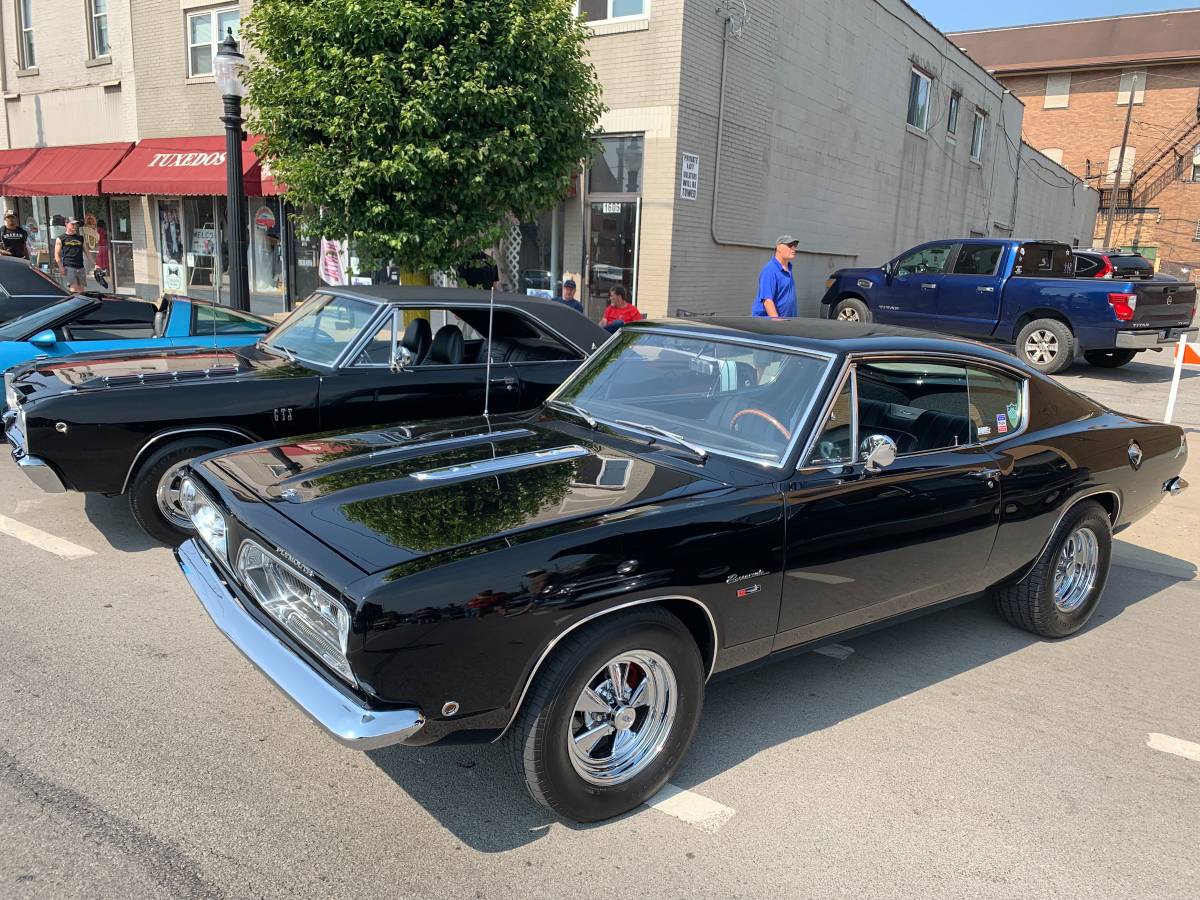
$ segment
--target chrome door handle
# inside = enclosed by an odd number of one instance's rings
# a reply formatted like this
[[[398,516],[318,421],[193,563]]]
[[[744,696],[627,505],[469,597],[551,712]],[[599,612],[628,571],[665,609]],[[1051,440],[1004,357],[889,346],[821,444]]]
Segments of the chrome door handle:
[[[936,283],[922,283],[920,287],[924,290],[933,290],[937,287]]]
[[[995,291],[994,287],[986,286],[980,286],[975,290],[981,293],[991,293]]]
[[[990,480],[998,479],[1003,474],[1000,468],[984,468],[967,473],[972,477]]]

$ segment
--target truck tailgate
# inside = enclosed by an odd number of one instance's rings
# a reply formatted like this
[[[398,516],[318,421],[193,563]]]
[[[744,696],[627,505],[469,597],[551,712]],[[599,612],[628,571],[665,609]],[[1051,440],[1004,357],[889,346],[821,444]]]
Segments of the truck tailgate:
[[[1151,282],[1136,284],[1133,289],[1137,296],[1134,318],[1128,325],[1133,328],[1169,328],[1186,326],[1191,323],[1195,309],[1196,295],[1196,285],[1189,282]]]

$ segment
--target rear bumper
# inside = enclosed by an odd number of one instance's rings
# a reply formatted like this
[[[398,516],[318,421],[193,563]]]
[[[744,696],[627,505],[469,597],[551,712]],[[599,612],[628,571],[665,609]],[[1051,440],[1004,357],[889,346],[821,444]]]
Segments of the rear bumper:
[[[1195,340],[1200,331],[1200,326],[1189,328],[1178,328],[1143,331],[1117,331],[1116,336],[1116,349],[1147,349],[1176,344],[1181,335],[1187,335],[1188,341]]]
[[[215,624],[236,647],[280,690],[335,740],[354,749],[367,750],[405,742],[424,726],[425,718],[418,709],[376,710],[365,706],[338,689],[248,613],[237,596],[230,589],[195,540],[188,540],[174,552],[186,578]]]

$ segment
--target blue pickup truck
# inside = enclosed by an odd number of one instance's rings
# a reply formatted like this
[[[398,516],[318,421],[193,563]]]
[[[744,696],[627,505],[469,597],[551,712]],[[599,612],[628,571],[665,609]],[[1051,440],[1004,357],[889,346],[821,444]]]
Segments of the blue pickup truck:
[[[1015,343],[1017,355],[1044,373],[1052,374],[1067,368],[1079,353],[1093,365],[1112,369],[1130,362],[1138,352],[1173,344],[1184,331],[1194,336],[1195,284],[1172,281],[1133,281],[1075,277],[1072,248],[1056,242],[975,238],[929,242],[904,252],[881,267],[837,270],[830,276],[822,302],[826,317],[848,321],[876,321],[966,336]]]

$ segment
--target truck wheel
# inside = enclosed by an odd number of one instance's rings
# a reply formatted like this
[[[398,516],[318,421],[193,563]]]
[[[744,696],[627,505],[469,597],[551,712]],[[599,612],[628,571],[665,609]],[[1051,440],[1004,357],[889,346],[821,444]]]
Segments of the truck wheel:
[[[582,822],[601,821],[631,810],[657,793],[672,775],[688,749],[699,719],[704,693],[704,673],[700,652],[692,635],[675,616],[657,607],[609,615],[565,639],[541,669],[506,740],[516,770],[535,802],[567,818]]]
[[[1133,360],[1138,351],[1129,349],[1114,349],[1110,350],[1103,350],[1087,351],[1083,354],[1085,359],[1089,364],[1102,368],[1117,368],[1123,366]]]
[[[1098,605],[1108,577],[1111,559],[1111,525],[1106,511],[1095,501],[1078,503],[1062,520],[1032,570],[1021,580],[995,589],[994,594],[997,610],[1011,624],[1043,637],[1058,638],[1068,636],[1083,627]]]
[[[229,443],[213,438],[193,437],[169,443],[152,454],[137,470],[129,490],[129,505],[134,518],[145,533],[164,544],[174,547],[191,537],[194,532],[188,518],[179,505],[179,491],[183,468],[195,458],[213,451],[230,447]]]
[[[1069,326],[1055,319],[1039,319],[1030,322],[1023,327],[1017,337],[1016,346],[1017,354],[1036,369],[1046,374],[1055,374],[1069,367],[1073,361],[1075,353],[1075,338]]]
[[[832,318],[839,321],[870,323],[873,319],[871,311],[863,301],[853,297],[849,297],[841,300],[835,305]]]

